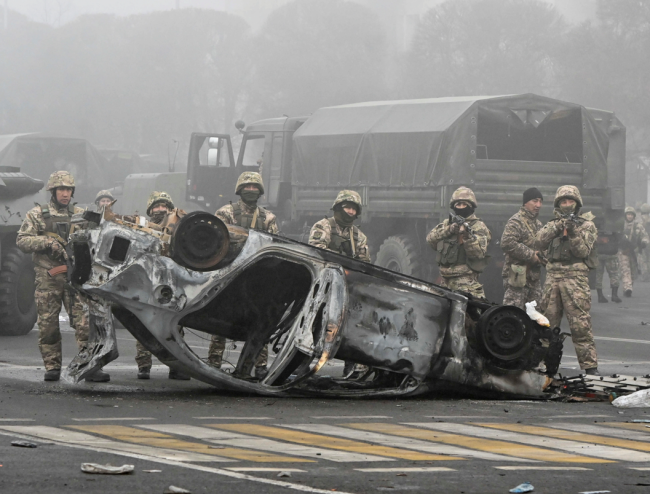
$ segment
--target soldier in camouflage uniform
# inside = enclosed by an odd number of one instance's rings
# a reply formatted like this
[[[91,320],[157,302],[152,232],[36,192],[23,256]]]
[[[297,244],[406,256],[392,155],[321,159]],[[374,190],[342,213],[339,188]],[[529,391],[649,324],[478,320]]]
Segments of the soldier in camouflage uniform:
[[[97,194],[94,202],[96,206],[97,211],[99,211],[103,208],[109,205],[115,200],[112,194],[109,190],[100,190]]]
[[[215,215],[228,225],[235,225],[267,232],[273,234],[279,233],[276,221],[276,216],[268,210],[257,205],[258,200],[264,193],[264,185],[261,175],[256,172],[244,172],[239,176],[235,189],[235,194],[241,196],[236,204],[229,204],[216,211]],[[221,368],[224,353],[226,345],[226,338],[213,334],[208,354],[208,363],[217,368]],[[266,345],[260,353],[255,364],[254,376],[261,380],[267,375],[268,355],[268,349]]]
[[[618,254],[619,242],[621,235],[620,231],[608,231],[604,230],[604,222],[602,217],[594,219],[594,223],[598,230],[598,234],[596,243],[598,254],[598,265],[596,269],[596,274],[595,287],[597,291],[599,303],[609,303],[608,299],[603,294],[603,281],[605,269],[608,274],[612,293],[611,300],[616,303],[621,303],[622,301],[618,296],[618,290],[620,283]]]
[[[648,236],[642,223],[636,219],[636,211],[631,207],[625,208],[625,218],[624,237],[622,240],[618,254],[621,280],[623,287],[625,297],[632,297],[633,287],[633,283],[637,276],[638,270],[636,251],[637,250],[642,252],[648,246],[649,242]]]
[[[536,235],[542,226],[541,222],[537,219],[543,202],[543,196],[537,188],[530,188],[523,193],[523,204],[519,211],[509,219],[505,226],[501,240],[501,247],[505,255],[505,261],[502,273],[505,292],[503,301],[503,305],[515,306],[525,310],[525,303],[533,301],[541,302],[541,290],[540,277],[541,267],[546,261],[539,251],[535,250]]]
[[[338,195],[331,209],[335,212],[333,217],[323,219],[315,223],[311,229],[308,244],[325,249],[367,262],[371,262],[366,236],[353,223],[362,212],[361,199],[357,192],[349,190],[342,190]],[[351,231],[354,241],[350,242]]]
[[[71,202],[76,185],[73,177],[68,171],[57,171],[50,176],[47,185],[47,190],[51,192],[51,199],[48,205],[38,205],[27,213],[17,236],[16,244],[24,253],[31,253],[34,264],[36,289],[35,294],[38,316],[39,346],[46,370],[44,380],[49,381],[59,381],[62,362],[62,349],[59,316],[62,304],[69,316],[70,324],[75,330],[75,337],[80,351],[87,346],[89,327],[88,310],[79,293],[67,284],[66,271],[67,256],[65,250],[70,230],[72,214],[84,212],[82,208],[77,207]],[[111,378],[100,369],[85,380],[96,382],[106,382]]]
[[[491,240],[491,233],[485,224],[473,213],[477,207],[477,202],[473,191],[466,187],[460,187],[452,195],[450,202],[450,207],[454,213],[465,219],[465,224],[461,225],[448,219],[437,225],[427,236],[427,242],[438,254],[438,263],[442,280],[442,285],[452,290],[468,292],[473,296],[479,298],[485,298],[483,287],[478,280],[480,274],[485,268],[488,262],[487,249],[488,245]],[[471,231],[465,225],[470,227]]]
[[[311,229],[308,243],[313,246],[331,251],[366,262],[370,262],[370,257],[367,238],[353,222],[358,218],[362,211],[362,203],[360,195],[356,192],[351,190],[341,190],[337,196],[331,208],[334,212],[333,217],[323,219],[315,223]],[[345,361],[343,376],[352,379],[356,379],[368,370],[367,366],[350,361]]]
[[[163,191],[153,191],[150,195],[148,199],[146,212],[151,222],[157,224],[161,224],[169,212],[175,209],[171,196],[167,193]],[[152,354],[138,341],[136,341],[136,355],[135,359],[138,366],[138,379],[150,379],[150,372],[152,365]],[[168,375],[169,379],[182,380],[190,380],[189,376],[170,368]],[[184,335],[183,329],[180,327],[180,335]]]
[[[640,251],[638,255],[638,262],[641,273],[641,281],[647,282],[650,281],[650,248],[645,248]],[[650,204],[645,203],[640,206],[640,212],[641,212],[639,220],[642,224],[647,234],[650,235]]]
[[[558,188],[554,202],[554,209],[555,218],[547,223],[537,234],[537,249],[545,252],[548,262],[546,267],[547,273],[541,309],[543,313],[549,320],[551,327],[559,327],[564,312],[566,314],[580,367],[591,375],[598,375],[597,362],[597,354],[594,342],[590,313],[591,303],[591,293],[588,281],[588,270],[595,268],[597,261],[595,245],[597,234],[591,213],[579,214],[583,203],[578,187],[566,185]]]

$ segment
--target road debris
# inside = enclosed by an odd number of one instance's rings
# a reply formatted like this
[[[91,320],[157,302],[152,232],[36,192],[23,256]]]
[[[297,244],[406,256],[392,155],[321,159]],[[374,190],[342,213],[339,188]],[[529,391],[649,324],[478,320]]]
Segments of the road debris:
[[[163,494],[191,494],[191,491],[183,488],[171,485],[170,484],[163,492]]]
[[[514,488],[509,490],[510,493],[526,493],[534,491],[534,487],[530,482],[526,482],[519,485]]]
[[[627,395],[625,396],[621,396],[613,400],[612,403],[615,407],[624,408],[641,408],[650,407],[650,389],[645,389]]]
[[[16,440],[11,442],[12,446],[28,448],[37,448],[38,445],[34,443],[26,441],[18,440]]]
[[[93,463],[81,463],[81,471],[85,473],[94,474],[103,474],[112,475],[129,474],[134,471],[134,465],[130,465],[126,464],[121,466],[115,466],[107,464],[105,465]]]
[[[634,423],[650,423],[650,420],[646,419],[635,419],[630,422]]]
[[[291,472],[286,471],[282,471],[278,473],[277,477],[281,477],[279,478],[286,477],[292,477]]]
[[[615,374],[608,376],[593,376],[582,374],[577,376],[567,377],[560,376],[553,381],[551,388],[557,389],[562,397],[568,401],[612,401],[622,396],[629,395],[644,390],[650,390],[650,375],[645,375],[641,377]]]
[[[143,470],[143,472],[148,473],[160,473],[163,471],[161,470]]]

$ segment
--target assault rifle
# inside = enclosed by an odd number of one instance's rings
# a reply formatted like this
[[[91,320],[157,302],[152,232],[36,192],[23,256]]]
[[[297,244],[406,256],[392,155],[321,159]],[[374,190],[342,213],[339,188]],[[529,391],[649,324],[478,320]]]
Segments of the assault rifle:
[[[467,222],[465,218],[457,214],[452,210],[450,210],[450,223],[454,223],[465,227],[465,229],[469,234],[472,238],[476,237],[471,227]]]
[[[579,217],[574,213],[570,213],[566,214],[560,214],[561,218],[572,222],[574,223],[578,223]]]

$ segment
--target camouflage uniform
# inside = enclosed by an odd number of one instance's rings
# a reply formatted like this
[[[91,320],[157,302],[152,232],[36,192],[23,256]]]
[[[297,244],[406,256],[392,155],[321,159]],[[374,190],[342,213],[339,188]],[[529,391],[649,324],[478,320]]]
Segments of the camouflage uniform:
[[[259,230],[274,234],[279,234],[275,215],[267,209],[251,204],[246,204],[241,197],[235,205],[231,204],[222,207],[214,214],[228,225],[235,225]],[[208,362],[213,366],[220,369],[226,346],[226,338],[213,334],[208,354]],[[255,172],[245,172],[240,175],[235,188],[235,194],[239,196],[246,185],[253,184],[259,188],[260,195],[264,194],[264,187],[261,175]],[[264,346],[257,359],[255,367],[261,369],[266,368],[268,361],[268,346]]]
[[[650,281],[650,248],[645,248],[638,253],[638,262],[641,273],[641,281],[645,282]],[[650,205],[646,203],[643,203],[640,208],[641,213],[639,219],[648,235],[650,235]]]
[[[503,301],[503,305],[509,305],[516,306],[525,310],[525,303],[533,301],[541,302],[541,288],[540,279],[541,265],[534,262],[536,236],[542,225],[535,215],[523,207],[509,219],[505,226],[501,241],[501,247],[505,254],[505,261],[502,273],[505,292]]]
[[[82,208],[76,207],[71,203],[67,206],[62,206],[55,201],[54,196],[48,205],[35,207],[28,212],[19,231],[16,244],[24,253],[32,253],[35,273],[35,298],[38,314],[39,346],[46,370],[60,370],[62,363],[61,335],[59,324],[59,317],[62,303],[70,319],[70,324],[75,330],[75,337],[79,350],[83,349],[87,344],[89,327],[88,309],[79,293],[68,285],[65,272],[51,276],[48,271],[56,267],[65,265],[66,261],[60,244],[51,235],[57,233],[57,224],[65,223],[69,227],[72,214],[84,212]],[[74,179],[68,172],[60,171],[52,174],[48,180],[47,191],[53,191],[58,187],[75,187]]]
[[[611,288],[618,288],[620,284],[619,265],[618,254],[614,255],[598,254],[598,263],[596,275],[595,288],[602,290],[603,288],[604,271],[607,270]]]
[[[367,237],[361,232],[359,228],[353,225],[349,226],[342,226],[333,218],[324,218],[313,225],[311,229],[308,243],[314,246],[348,256],[366,262],[370,262],[370,258],[369,249],[367,243]],[[332,207],[333,210],[337,205],[347,202],[356,204],[359,216],[362,208],[361,199],[357,192],[349,190],[343,190],[338,195]],[[350,242],[351,231],[354,238],[354,243]]]
[[[147,208],[146,212],[149,217],[151,222],[158,224],[162,223],[165,215],[160,215],[154,216],[152,210],[157,204],[165,204],[170,212],[174,209],[174,204],[170,195],[165,192],[153,191],[148,198]],[[136,340],[136,354],[135,358],[139,371],[149,371],[152,366],[152,354],[140,342]],[[181,336],[185,335],[181,327],[180,332]]]
[[[554,203],[556,218],[547,223],[537,234],[537,248],[541,251],[547,251],[548,265],[541,310],[549,320],[551,327],[556,327],[560,325],[563,313],[566,313],[578,359],[581,369],[597,369],[597,354],[593,337],[590,313],[591,303],[591,293],[588,281],[588,274],[590,267],[595,267],[595,246],[597,231],[593,222],[586,218],[594,218],[591,214],[587,213],[578,218],[577,224],[566,227],[567,223],[561,217],[559,206],[560,200],[566,198],[576,200],[576,215],[582,206],[580,191],[574,186],[566,185],[558,188]]]
[[[426,239],[430,246],[438,252],[438,263],[442,280],[441,285],[456,291],[465,291],[478,298],[485,298],[483,287],[478,280],[479,274],[485,269],[488,260],[487,247],[491,239],[491,233],[487,227],[474,213],[465,219],[474,233],[473,237],[466,234],[453,233],[449,219],[446,219],[429,232]],[[450,208],[458,201],[465,201],[472,204],[475,209],[478,203],[472,190],[465,187],[461,187],[454,192],[450,201]]]
[[[107,198],[111,200],[111,202],[115,200],[113,195],[112,194],[109,190],[100,190],[97,194],[94,202],[96,206],[98,212],[100,208],[99,203],[101,199],[106,198]]]
[[[637,276],[638,270],[637,259],[635,250],[638,249],[642,252],[648,246],[649,242],[648,236],[642,223],[636,219],[636,211],[631,207],[627,207],[624,214],[633,213],[635,216],[632,221],[625,220],[624,232],[625,240],[618,253],[621,280],[624,292],[626,296],[630,296],[633,289],[633,283]]]

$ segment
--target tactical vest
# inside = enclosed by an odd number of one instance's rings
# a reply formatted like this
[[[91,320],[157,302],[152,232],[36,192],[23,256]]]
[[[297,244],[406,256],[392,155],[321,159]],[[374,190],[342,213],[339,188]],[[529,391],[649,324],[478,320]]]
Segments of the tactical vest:
[[[437,262],[440,267],[449,267],[466,264],[473,272],[482,273],[489,263],[489,255],[482,258],[469,258],[466,253],[464,245],[459,240],[459,235],[458,235],[441,240],[437,245],[438,258]],[[478,219],[468,221],[471,227]]]
[[[596,240],[597,251],[599,255],[616,255],[618,251],[619,247],[619,234],[615,232],[611,233],[607,232],[598,232],[597,242]]]
[[[259,207],[257,207],[253,214],[249,213],[243,212],[240,203],[232,204],[233,209],[233,213],[237,224],[242,227],[265,231],[264,224],[266,220],[266,209]],[[250,226],[253,224],[253,220],[256,215],[255,226]]]
[[[66,208],[67,216],[52,216],[49,205],[39,205],[45,225],[44,235],[46,236],[53,237],[64,245],[66,245],[68,241],[70,230],[71,220],[74,213],[74,206],[71,202]]]
[[[561,236],[553,239],[548,249],[548,261],[552,263],[560,263],[564,265],[569,265],[579,263],[585,263],[589,269],[595,269],[598,265],[598,250],[595,245],[594,247],[586,258],[580,258],[575,256],[571,251],[569,238],[566,236]],[[578,225],[582,225],[585,220],[579,219]],[[560,220],[551,220],[555,222]]]
[[[354,240],[354,244],[351,243],[350,239],[344,237],[339,234],[335,218],[328,218],[331,230],[330,241],[327,247],[327,249],[331,250],[349,257],[356,257],[359,250],[358,246],[359,244],[359,230],[357,226],[352,225],[352,237]]]

